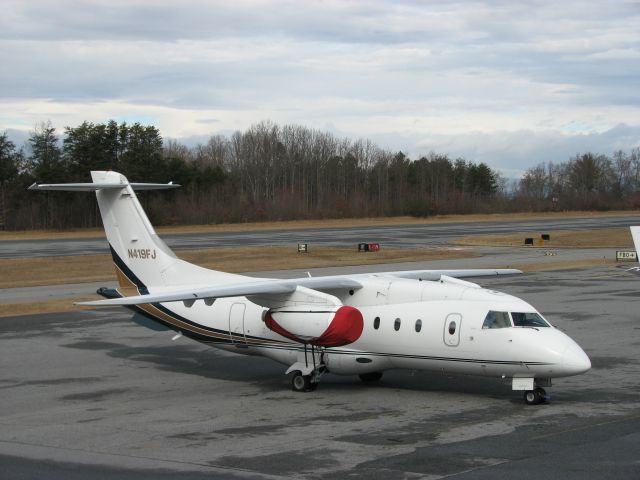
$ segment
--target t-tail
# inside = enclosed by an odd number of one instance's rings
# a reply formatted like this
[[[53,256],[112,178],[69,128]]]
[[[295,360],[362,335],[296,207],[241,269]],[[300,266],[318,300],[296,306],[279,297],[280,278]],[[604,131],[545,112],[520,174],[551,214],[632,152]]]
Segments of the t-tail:
[[[634,245],[636,252],[640,252],[640,226],[630,226],[630,229]]]
[[[149,293],[149,287],[169,287],[177,285],[219,285],[246,278],[241,276],[202,268],[179,259],[156,233],[135,194],[135,190],[171,189],[180,186],[176,184],[130,183],[124,175],[111,171],[91,171],[92,183],[42,184],[33,184],[29,190],[90,191],[95,191],[107,239],[109,243],[120,286],[120,295],[127,296]]]
[[[630,229],[634,245],[636,252],[636,256],[640,262],[640,257],[637,256],[640,254],[640,226],[630,226]],[[636,266],[626,270],[637,275],[640,275],[640,266]]]

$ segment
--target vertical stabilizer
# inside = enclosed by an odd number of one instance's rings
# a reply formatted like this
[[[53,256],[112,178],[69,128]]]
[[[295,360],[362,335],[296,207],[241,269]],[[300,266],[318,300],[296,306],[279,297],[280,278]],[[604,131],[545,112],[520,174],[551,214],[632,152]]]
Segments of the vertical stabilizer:
[[[32,185],[29,190],[86,191],[95,191],[107,239],[109,243],[122,293],[126,296],[141,293],[148,293],[148,287],[157,287],[181,285],[219,285],[244,280],[243,276],[202,268],[179,259],[157,235],[135,194],[135,190],[165,189],[179,186],[171,184],[130,183],[124,175],[111,171],[91,171],[92,183],[46,184]]]
[[[117,268],[122,268],[124,264],[129,271],[134,273],[138,280],[147,286],[159,286],[168,284],[162,273],[168,270],[177,260],[174,254],[158,236],[140,204],[132,187],[124,176],[116,172],[108,171],[93,171],[91,174],[93,182],[97,186],[101,184],[111,185],[116,183],[122,185],[121,189],[109,188],[95,190],[107,239],[110,245]],[[118,273],[119,278],[122,273],[129,277],[130,273],[126,271]]]
[[[634,245],[634,247],[638,255],[640,255],[640,226],[630,226],[630,229]],[[639,256],[639,260],[640,262],[640,258]]]

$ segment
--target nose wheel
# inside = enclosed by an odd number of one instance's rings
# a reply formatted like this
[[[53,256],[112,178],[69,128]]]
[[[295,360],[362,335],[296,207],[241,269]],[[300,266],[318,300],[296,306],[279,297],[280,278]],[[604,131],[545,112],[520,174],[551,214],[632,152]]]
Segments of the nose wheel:
[[[543,388],[538,387],[533,390],[529,390],[524,392],[524,398],[525,402],[529,405],[536,405],[547,402],[550,399],[546,392]]]

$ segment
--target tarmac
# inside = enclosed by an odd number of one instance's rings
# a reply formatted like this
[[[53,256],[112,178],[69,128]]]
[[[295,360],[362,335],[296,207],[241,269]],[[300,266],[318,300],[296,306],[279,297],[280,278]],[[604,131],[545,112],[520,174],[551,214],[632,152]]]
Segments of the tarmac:
[[[241,356],[214,349],[183,338],[172,341],[173,332],[150,331],[129,321],[130,312],[114,309],[0,318],[0,399],[0,478],[115,479],[291,478],[324,479],[501,479],[505,478],[640,479],[640,323],[637,312],[640,279],[615,266],[598,267],[479,279],[481,285],[514,294],[534,305],[555,325],[576,340],[591,357],[593,368],[584,375],[554,380],[549,404],[529,406],[500,379],[458,376],[418,371],[388,371],[378,384],[362,384],[357,378],[325,375],[315,393],[293,393],[284,374],[285,367],[264,358]],[[493,259],[511,263],[519,251],[465,260],[465,268],[483,267]],[[520,255],[532,255],[544,262],[540,252],[522,250]]]

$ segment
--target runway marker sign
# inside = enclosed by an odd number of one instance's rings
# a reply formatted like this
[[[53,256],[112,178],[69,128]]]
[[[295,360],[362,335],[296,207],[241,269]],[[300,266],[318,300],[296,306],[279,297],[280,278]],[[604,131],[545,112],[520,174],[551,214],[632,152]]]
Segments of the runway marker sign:
[[[616,251],[616,261],[621,261],[636,260],[638,259],[636,251]]]

